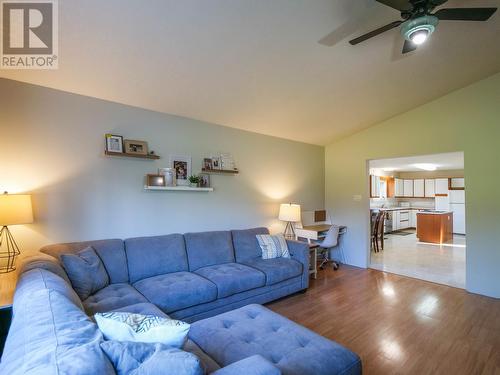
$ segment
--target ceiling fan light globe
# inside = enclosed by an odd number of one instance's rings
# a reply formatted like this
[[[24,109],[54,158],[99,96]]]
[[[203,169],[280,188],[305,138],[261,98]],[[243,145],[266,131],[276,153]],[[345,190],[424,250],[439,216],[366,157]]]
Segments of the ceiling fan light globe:
[[[426,15],[417,18],[411,19],[403,23],[401,27],[401,33],[404,38],[409,41],[417,45],[424,43],[434,31],[439,21],[435,16],[430,15]]]
[[[417,30],[419,31],[414,32],[409,36],[412,43],[413,43],[416,45],[420,45],[424,43],[428,39],[429,33],[427,30]]]

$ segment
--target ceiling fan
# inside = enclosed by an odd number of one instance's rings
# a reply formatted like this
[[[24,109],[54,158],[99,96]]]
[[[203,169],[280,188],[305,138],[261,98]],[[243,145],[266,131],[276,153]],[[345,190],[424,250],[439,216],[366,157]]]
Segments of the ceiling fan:
[[[377,2],[400,11],[402,20],[398,20],[349,41],[350,45],[355,45],[395,28],[400,27],[401,33],[405,40],[402,52],[404,54],[416,50],[418,46],[424,43],[430,36],[434,32],[439,21],[486,21],[496,12],[497,8],[444,8],[432,13],[435,8],[447,2],[447,0],[376,0]]]

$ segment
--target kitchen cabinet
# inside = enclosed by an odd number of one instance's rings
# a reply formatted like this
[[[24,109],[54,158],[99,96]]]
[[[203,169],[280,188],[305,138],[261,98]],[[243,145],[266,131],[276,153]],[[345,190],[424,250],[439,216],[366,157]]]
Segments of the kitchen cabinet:
[[[417,226],[417,210],[414,209],[410,211],[410,222],[409,224],[411,228],[416,228]]]
[[[370,193],[370,197],[375,198],[379,198],[380,196],[380,177],[378,176],[371,175],[370,178],[371,186]]]
[[[449,190],[448,182],[448,178],[439,178],[435,180],[435,193],[436,195],[440,194],[444,194],[448,195],[448,188]]]
[[[404,181],[403,179],[403,196],[406,197],[412,197],[414,196],[413,187],[413,180],[409,180],[405,179]]]
[[[399,229],[406,229],[410,227],[410,211],[400,211],[400,216]]]
[[[464,178],[451,178],[450,181],[450,186],[451,190],[456,189],[460,190],[465,188],[465,182]]]
[[[416,197],[424,197],[425,195],[424,179],[416,179],[414,180],[413,181],[413,196]]]
[[[394,179],[395,187],[395,196],[398,197],[403,197],[404,195],[404,183],[402,179],[396,178]]]
[[[426,179],[425,182],[425,197],[429,197],[430,198],[435,197],[435,180],[433,179]]]
[[[392,216],[392,230],[395,231],[399,230],[400,228],[400,212],[398,211],[393,211]]]

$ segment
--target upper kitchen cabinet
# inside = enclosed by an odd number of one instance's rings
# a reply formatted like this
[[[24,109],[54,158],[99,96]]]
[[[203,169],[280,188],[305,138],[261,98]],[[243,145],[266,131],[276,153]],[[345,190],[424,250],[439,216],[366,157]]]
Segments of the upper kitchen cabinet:
[[[413,197],[414,195],[414,189],[413,180],[408,179],[404,179],[406,180],[403,180],[403,196],[406,197]]]
[[[435,195],[443,195],[447,196],[448,195],[449,185],[448,187],[449,179],[447,178],[439,178],[435,180]]]
[[[435,197],[435,180],[433,179],[426,179],[425,182],[425,197],[431,198]]]
[[[398,197],[403,197],[404,195],[404,182],[402,179],[396,178],[394,179],[395,187],[395,196]]]
[[[425,195],[424,179],[416,179],[414,180],[413,181],[413,196],[416,197],[424,197]]]
[[[378,176],[370,175],[370,197],[373,198],[379,198],[380,196],[380,177]]]
[[[450,178],[449,181],[449,190],[464,190],[465,188],[465,182],[464,178]]]

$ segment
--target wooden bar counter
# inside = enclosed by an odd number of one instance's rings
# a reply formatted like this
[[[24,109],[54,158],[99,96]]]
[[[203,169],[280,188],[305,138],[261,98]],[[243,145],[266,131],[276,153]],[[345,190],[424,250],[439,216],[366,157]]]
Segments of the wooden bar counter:
[[[453,213],[446,211],[436,211],[432,212],[417,212],[417,236],[420,242],[436,243],[440,244],[445,243],[453,239]]]

